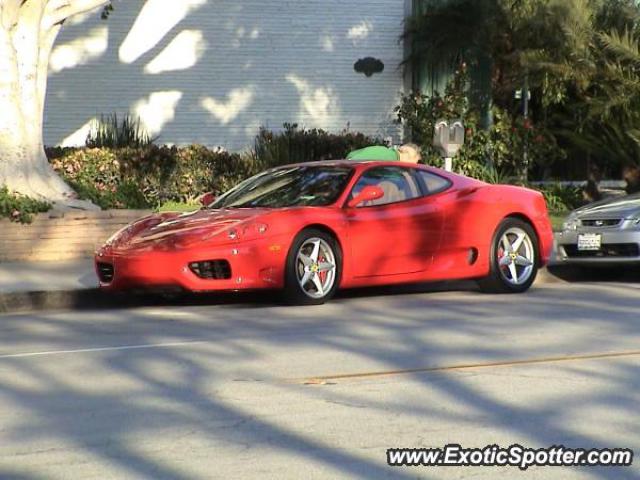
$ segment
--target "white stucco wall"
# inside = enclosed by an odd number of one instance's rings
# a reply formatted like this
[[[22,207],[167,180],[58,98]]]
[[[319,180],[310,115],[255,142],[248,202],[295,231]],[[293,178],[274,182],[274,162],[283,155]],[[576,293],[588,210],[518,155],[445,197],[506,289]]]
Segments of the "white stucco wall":
[[[278,130],[286,122],[338,131],[347,128],[372,134],[397,136],[399,130],[393,123],[393,108],[404,85],[400,65],[404,48],[399,41],[407,0],[115,0],[115,10],[105,22],[97,13],[76,19],[65,26],[53,51],[45,117],[45,141],[47,145],[84,143],[88,122],[101,114],[130,112],[140,116],[152,134],[160,136],[160,142],[177,144],[198,143],[235,150],[247,147],[260,126]],[[382,60],[385,66],[383,73],[368,77],[354,71],[353,64],[367,55]]]

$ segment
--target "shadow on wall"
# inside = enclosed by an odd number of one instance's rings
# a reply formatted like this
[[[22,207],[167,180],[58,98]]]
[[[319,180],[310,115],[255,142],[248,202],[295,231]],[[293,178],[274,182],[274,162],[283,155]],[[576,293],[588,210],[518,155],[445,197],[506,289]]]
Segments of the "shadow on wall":
[[[141,117],[151,135],[160,135],[160,142],[181,144],[196,143],[236,150],[248,146],[260,126],[278,130],[287,121],[338,132],[346,127],[373,135],[398,137],[399,130],[392,122],[392,112],[403,84],[402,73],[396,66],[401,62],[403,50],[397,39],[402,30],[403,12],[401,4],[395,10],[383,2],[322,0],[299,2],[230,1],[186,0],[182,2],[159,0],[115,2],[115,9],[107,21],[101,20],[98,12],[74,19],[65,26],[52,55],[45,121],[45,144],[83,145],[91,121],[102,114],[130,112]],[[381,60],[387,68],[369,77],[354,71],[354,62],[368,55]]]

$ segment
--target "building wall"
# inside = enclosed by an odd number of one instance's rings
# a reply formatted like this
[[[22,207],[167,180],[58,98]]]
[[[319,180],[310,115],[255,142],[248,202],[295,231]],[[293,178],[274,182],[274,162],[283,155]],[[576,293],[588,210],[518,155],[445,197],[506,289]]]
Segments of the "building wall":
[[[72,20],[65,25],[52,54],[45,120],[45,144],[84,144],[89,123],[101,114],[130,112],[140,116],[150,133],[159,136],[159,142],[180,144],[197,143],[237,150],[247,147],[261,125],[277,131],[286,122],[338,131],[348,128],[376,135],[398,137],[400,130],[393,123],[393,109],[404,86],[400,65],[404,47],[399,41],[408,0],[116,0],[114,13],[106,20],[101,20],[99,12]],[[354,70],[354,62],[369,55],[384,62],[384,71],[368,77]]]

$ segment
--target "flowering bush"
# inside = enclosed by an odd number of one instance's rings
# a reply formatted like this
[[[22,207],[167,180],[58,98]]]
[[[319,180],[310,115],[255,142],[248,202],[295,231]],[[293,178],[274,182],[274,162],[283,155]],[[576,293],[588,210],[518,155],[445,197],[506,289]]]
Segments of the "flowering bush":
[[[48,154],[53,167],[77,192],[81,198],[89,199],[104,209],[113,208],[150,208],[157,207],[168,201],[192,202],[204,192],[211,191],[219,193],[226,190],[242,179],[256,172],[253,161],[249,157],[195,145],[180,148],[176,147],[150,145],[142,148],[60,149],[49,149]]]
[[[51,204],[8,191],[7,187],[0,187],[0,218],[7,218],[13,222],[26,223],[31,223],[33,218],[33,214],[46,212],[53,208]]]
[[[542,126],[535,126],[531,120],[520,117],[511,117],[507,112],[496,107],[492,109],[493,123],[489,129],[480,129],[480,112],[474,108],[469,99],[469,81],[466,65],[462,64],[446,87],[444,95],[437,94],[430,96],[425,95],[420,92],[413,92],[403,96],[399,105],[396,109],[397,120],[406,126],[412,138],[421,145],[424,161],[430,165],[441,166],[443,161],[433,145],[433,134],[436,122],[441,119],[453,120],[461,119],[466,128],[465,135],[465,143],[454,160],[454,169],[459,173],[489,181],[493,175],[486,172],[498,172],[501,178],[507,175],[515,175],[536,165],[544,167],[563,157],[562,151],[558,149],[554,137]],[[525,145],[527,149],[528,163],[524,162]]]

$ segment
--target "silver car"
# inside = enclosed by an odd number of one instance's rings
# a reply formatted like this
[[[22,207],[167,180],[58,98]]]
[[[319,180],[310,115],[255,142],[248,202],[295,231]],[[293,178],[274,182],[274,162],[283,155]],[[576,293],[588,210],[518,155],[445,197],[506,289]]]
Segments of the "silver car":
[[[564,222],[562,232],[556,236],[557,250],[557,261],[562,264],[570,264],[590,266],[618,264],[640,263],[640,194],[612,198],[590,204],[573,211]]]

